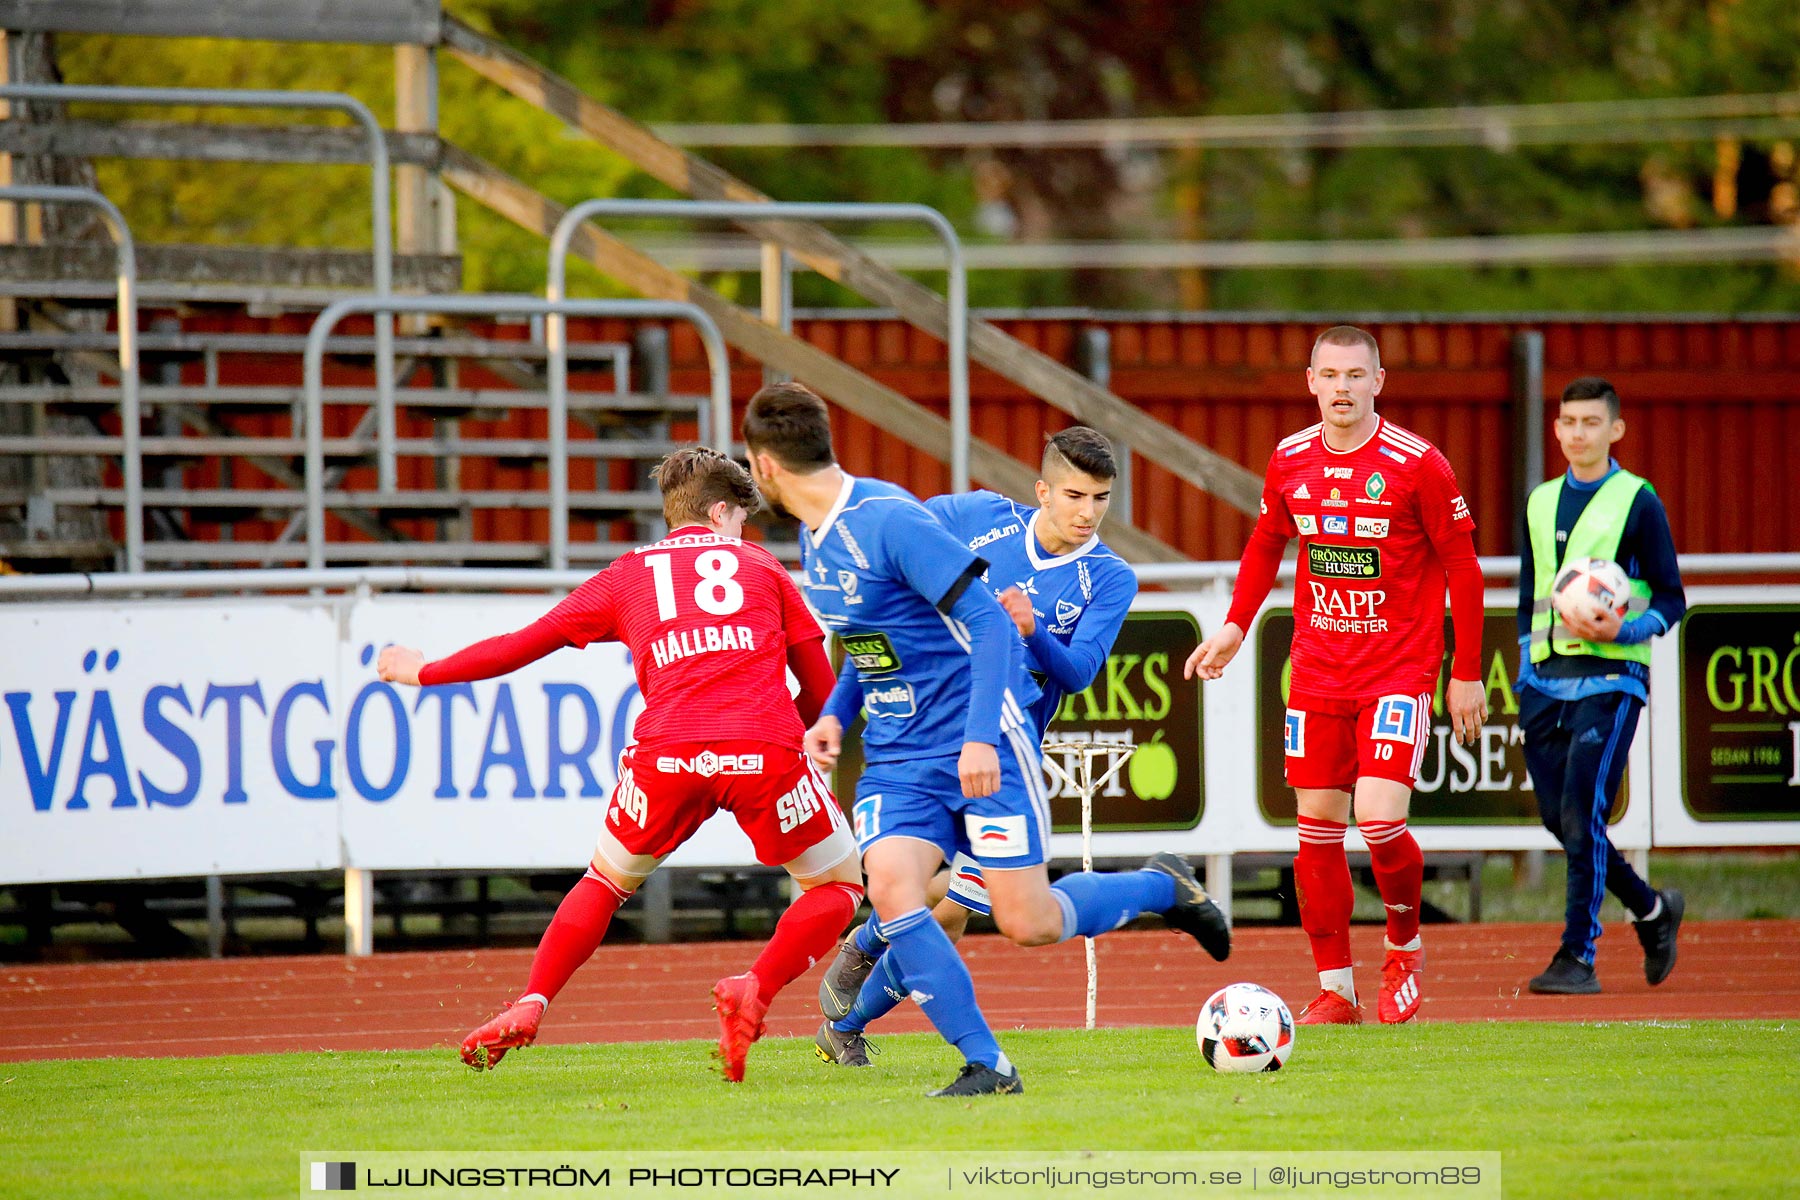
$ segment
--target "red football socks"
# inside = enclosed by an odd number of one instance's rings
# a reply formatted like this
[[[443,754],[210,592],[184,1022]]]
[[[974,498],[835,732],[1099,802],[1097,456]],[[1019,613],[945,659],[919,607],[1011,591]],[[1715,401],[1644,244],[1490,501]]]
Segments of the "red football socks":
[[[751,968],[758,982],[760,999],[767,1005],[780,990],[822,959],[831,955],[836,948],[839,937],[853,918],[863,896],[863,888],[853,884],[836,882],[819,885],[802,894],[783,914],[771,938]]]
[[[1408,947],[1419,934],[1423,868],[1422,853],[1405,820],[1393,821],[1361,821],[1359,827],[1369,848],[1372,870],[1386,910],[1387,940],[1394,947]]]
[[[1320,972],[1349,968],[1352,964],[1349,930],[1354,901],[1354,891],[1344,847],[1346,824],[1315,819],[1302,814],[1298,817],[1299,851],[1295,860],[1295,883],[1301,923],[1309,938],[1316,967]]]
[[[603,940],[612,916],[631,893],[623,892],[614,883],[590,869],[564,898],[538,946],[532,962],[525,994],[539,994],[549,1001],[564,987],[575,971],[593,955]]]

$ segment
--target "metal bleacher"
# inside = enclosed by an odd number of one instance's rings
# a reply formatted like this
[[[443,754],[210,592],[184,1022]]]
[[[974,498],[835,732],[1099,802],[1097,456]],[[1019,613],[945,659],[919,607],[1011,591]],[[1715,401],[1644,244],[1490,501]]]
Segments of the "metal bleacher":
[[[549,453],[543,417],[524,437],[508,426],[531,426],[546,406],[543,342],[443,327],[426,336],[397,337],[397,460],[411,487],[388,493],[365,486],[376,453],[373,385],[351,383],[326,387],[327,510],[347,526],[326,548],[331,564],[543,565],[544,539],[495,536],[480,514],[546,511],[547,493],[530,475]],[[145,418],[146,563],[157,568],[227,564],[279,564],[303,561],[301,455],[304,449],[299,334],[156,330],[139,338],[145,383],[140,392]],[[0,461],[12,459],[11,477],[0,481],[0,558],[35,569],[114,566],[125,496],[109,464],[122,453],[114,359],[117,333],[55,326],[37,316],[68,317],[70,310],[54,300],[61,281],[43,281],[31,329],[0,335]],[[649,327],[632,343],[588,341],[571,343],[571,459],[592,464],[594,485],[570,492],[571,519],[592,521],[595,535],[574,538],[570,557],[582,563],[603,562],[661,530],[660,500],[648,478],[649,467],[704,426],[707,396],[670,393],[666,337]],[[369,368],[374,339],[351,334],[327,342],[328,361],[346,373]],[[51,460],[75,460],[81,470],[53,470]],[[477,462],[487,464],[482,483],[467,478]],[[478,372],[487,386],[467,386],[460,378]],[[515,487],[494,481],[507,473],[520,479]],[[289,384],[238,381],[290,377]],[[73,526],[87,536],[57,536]]]

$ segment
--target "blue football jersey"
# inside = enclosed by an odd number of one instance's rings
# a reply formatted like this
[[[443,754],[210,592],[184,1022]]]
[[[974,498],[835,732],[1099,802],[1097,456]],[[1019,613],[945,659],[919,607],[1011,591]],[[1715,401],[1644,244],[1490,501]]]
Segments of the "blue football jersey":
[[[801,529],[803,593],[824,626],[839,638],[861,684],[866,725],[862,740],[868,762],[960,753],[969,716],[972,653],[999,653],[1013,659],[1006,678],[1014,680],[1001,698],[1001,732],[1026,725],[1025,709],[1038,695],[1023,670],[1019,643],[972,646],[967,628],[947,614],[953,601],[978,578],[984,560],[951,534],[906,489],[878,480],[844,476],[843,491],[817,531]]]
[[[1042,694],[1028,709],[1036,735],[1040,740],[1067,692],[1086,688],[1103,667],[1139,585],[1132,569],[1094,535],[1085,544],[1061,556],[1048,555],[1035,535],[1039,511],[987,490],[933,497],[925,506],[965,545],[990,563],[983,580],[995,594],[1016,586],[1030,598],[1038,628],[1025,642],[1024,665]]]

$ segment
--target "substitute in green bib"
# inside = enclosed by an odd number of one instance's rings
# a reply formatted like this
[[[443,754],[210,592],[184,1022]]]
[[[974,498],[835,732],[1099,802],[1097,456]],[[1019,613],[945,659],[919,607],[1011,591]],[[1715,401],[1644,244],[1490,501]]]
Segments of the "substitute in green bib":
[[[1677,890],[1654,891],[1610,842],[1606,826],[1649,686],[1650,639],[1675,629],[1686,607],[1666,511],[1649,482],[1620,467],[1610,450],[1626,433],[1618,395],[1607,380],[1586,376],[1567,386],[1553,430],[1569,466],[1565,474],[1535,487],[1526,503],[1518,617],[1522,665],[1517,687],[1526,758],[1543,823],[1565,849],[1568,868],[1565,931],[1549,967],[1528,984],[1535,993],[1587,994],[1601,991],[1593,966],[1605,893],[1616,895],[1629,913],[1644,949],[1646,978],[1654,986],[1672,971],[1685,900]],[[1616,561],[1632,582],[1632,600],[1625,618],[1609,611],[1597,618],[1558,615],[1551,601],[1553,583],[1564,562],[1585,557]]]

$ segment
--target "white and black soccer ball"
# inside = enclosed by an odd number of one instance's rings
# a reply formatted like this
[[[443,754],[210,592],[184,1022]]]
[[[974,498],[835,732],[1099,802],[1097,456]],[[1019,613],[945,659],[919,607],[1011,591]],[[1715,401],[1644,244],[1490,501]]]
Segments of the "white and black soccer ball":
[[[1253,983],[1236,983],[1216,991],[1203,1006],[1196,1025],[1196,1039],[1205,1061],[1217,1071],[1228,1073],[1247,1073],[1278,1070],[1288,1058],[1294,1045],[1294,1020],[1285,1002],[1273,992]]]
[[[1552,594],[1556,610],[1566,620],[1573,611],[1593,618],[1608,609],[1622,617],[1626,614],[1631,596],[1630,579],[1618,564],[1606,559],[1582,557],[1566,561],[1554,580]]]

